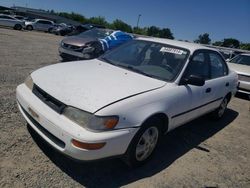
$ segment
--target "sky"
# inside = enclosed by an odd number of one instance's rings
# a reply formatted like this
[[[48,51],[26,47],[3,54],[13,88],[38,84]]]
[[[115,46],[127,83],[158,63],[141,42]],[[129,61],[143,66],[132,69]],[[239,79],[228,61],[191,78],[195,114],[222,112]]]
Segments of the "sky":
[[[80,13],[86,17],[99,16],[104,16],[109,23],[116,19],[120,19],[132,26],[136,26],[139,13],[141,15],[139,25],[141,27],[153,25],[162,28],[170,28],[176,39],[179,39],[192,41],[198,38],[199,34],[208,33],[212,41],[219,41],[225,38],[235,38],[241,41],[250,43],[250,0],[170,0],[118,0],[0,0],[0,5],[9,7],[14,5],[48,10],[52,9],[56,11],[72,12]]]

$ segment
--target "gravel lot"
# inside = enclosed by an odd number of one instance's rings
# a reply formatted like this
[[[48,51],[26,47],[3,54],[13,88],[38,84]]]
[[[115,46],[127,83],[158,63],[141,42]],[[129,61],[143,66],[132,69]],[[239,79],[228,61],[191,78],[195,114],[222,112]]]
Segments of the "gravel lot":
[[[30,72],[40,67],[61,61],[57,50],[58,44],[62,38],[47,33],[18,31],[0,28],[0,187],[115,187],[125,186],[132,187],[245,187],[250,187],[250,103],[242,96],[233,98],[223,120],[215,122],[203,117],[173,131],[165,137],[159,149],[152,160],[144,166],[136,169],[130,169],[117,159],[88,163],[79,163],[71,160],[60,154],[43,141],[38,135],[28,128],[17,108],[15,98],[15,87],[22,82]]]

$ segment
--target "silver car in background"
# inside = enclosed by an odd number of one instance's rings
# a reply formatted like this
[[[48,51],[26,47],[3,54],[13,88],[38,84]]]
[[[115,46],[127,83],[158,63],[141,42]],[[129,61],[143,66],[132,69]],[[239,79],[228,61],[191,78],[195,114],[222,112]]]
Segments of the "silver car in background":
[[[33,30],[43,31],[47,32],[51,32],[53,28],[54,24],[54,22],[49,20],[41,19],[35,19],[31,21],[27,21],[25,22],[26,28],[26,29],[30,31]]]
[[[12,29],[20,30],[24,28],[25,26],[25,25],[24,21],[22,21],[11,16],[10,15],[0,14],[0,26],[9,27],[14,28]]]
[[[232,59],[227,61],[230,68],[231,69],[235,71],[238,75],[239,82],[238,89],[239,92],[248,94],[250,97],[250,53],[248,54],[240,54],[236,56]]]

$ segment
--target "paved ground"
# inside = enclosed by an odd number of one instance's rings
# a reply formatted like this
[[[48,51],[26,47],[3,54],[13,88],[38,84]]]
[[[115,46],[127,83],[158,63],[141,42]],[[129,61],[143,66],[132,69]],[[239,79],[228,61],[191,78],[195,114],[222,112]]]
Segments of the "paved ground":
[[[31,130],[27,126],[17,109],[15,98],[15,89],[18,84],[23,82],[26,76],[32,71],[40,67],[60,61],[57,50],[61,37],[52,35],[46,33],[17,31],[0,28],[0,187],[117,187],[121,186],[134,187],[228,187],[250,187],[250,106],[249,101],[242,98],[234,98],[231,102],[223,120],[215,122],[203,117],[175,130],[167,135],[164,139],[159,149],[152,160],[144,166],[137,169],[130,169],[117,159],[100,162],[90,163],[79,163],[68,159],[57,152],[49,146],[38,136]]]

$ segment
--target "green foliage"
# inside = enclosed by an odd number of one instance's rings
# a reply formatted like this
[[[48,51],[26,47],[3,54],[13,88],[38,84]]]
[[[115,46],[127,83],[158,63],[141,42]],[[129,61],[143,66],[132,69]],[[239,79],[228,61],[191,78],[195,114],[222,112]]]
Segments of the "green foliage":
[[[115,20],[114,20],[110,26],[112,29],[116,30],[120,30],[126,32],[132,33],[132,27],[126,23],[121,20],[117,19]]]
[[[221,41],[217,41],[212,44],[212,45],[217,46],[222,46],[223,44],[223,42]]]
[[[97,16],[99,17],[92,17],[88,19],[87,18],[88,23],[96,24],[106,26],[107,27],[108,26],[108,22],[106,21],[105,17]]]
[[[235,48],[239,48],[240,46],[240,44],[239,40],[232,38],[225,38],[223,41],[223,42],[222,46],[227,47]]]
[[[174,37],[170,29],[169,28],[165,28],[161,29],[160,28],[155,26],[152,26],[148,28],[147,33],[148,36],[158,37],[163,38],[174,39]]]
[[[148,28],[146,27],[142,28],[138,27],[134,27],[133,29],[133,33],[141,35],[147,35],[147,32]]]
[[[205,33],[200,35],[197,37],[199,38],[194,41],[195,43],[206,44],[210,44],[211,40],[209,37],[209,34],[207,33]]]
[[[240,45],[240,49],[246,50],[250,50],[250,43],[241,43]]]
[[[162,38],[174,39],[174,38],[173,34],[169,28],[162,28],[164,29],[160,30],[159,37]]]

